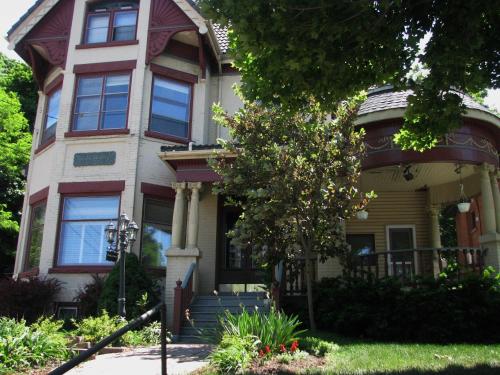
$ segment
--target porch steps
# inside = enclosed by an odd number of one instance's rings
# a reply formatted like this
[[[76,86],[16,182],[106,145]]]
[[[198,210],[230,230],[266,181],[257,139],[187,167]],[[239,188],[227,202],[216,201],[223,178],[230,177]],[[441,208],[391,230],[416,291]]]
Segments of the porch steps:
[[[250,313],[257,311],[269,311],[270,302],[264,293],[242,293],[238,295],[217,295],[219,296],[209,295],[196,296],[189,309],[191,322],[184,320],[181,329],[181,333],[175,342],[184,343],[193,343],[208,342],[212,339],[218,324],[218,316],[228,310],[234,314],[240,313],[244,309]]]

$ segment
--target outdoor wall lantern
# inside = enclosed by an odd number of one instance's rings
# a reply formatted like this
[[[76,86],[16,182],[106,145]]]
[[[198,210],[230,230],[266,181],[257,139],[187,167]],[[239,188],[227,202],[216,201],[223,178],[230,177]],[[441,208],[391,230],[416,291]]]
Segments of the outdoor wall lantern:
[[[462,176],[461,172],[462,166],[458,165],[455,171],[459,176],[459,180],[460,194],[459,202],[457,203],[457,207],[460,213],[466,213],[469,211],[471,203],[469,199],[467,197],[464,192],[464,188],[462,180]]]
[[[358,220],[367,220],[368,218],[368,211],[367,211],[363,209],[356,212],[356,216]]]
[[[125,251],[130,250],[137,237],[138,226],[134,221],[129,219],[127,215],[123,213],[120,216],[117,227],[112,221],[105,228],[105,235],[109,244],[105,260],[115,262],[119,260],[120,271],[118,305],[118,313],[121,317],[125,317],[126,313],[125,308],[125,304],[126,300],[125,295]]]

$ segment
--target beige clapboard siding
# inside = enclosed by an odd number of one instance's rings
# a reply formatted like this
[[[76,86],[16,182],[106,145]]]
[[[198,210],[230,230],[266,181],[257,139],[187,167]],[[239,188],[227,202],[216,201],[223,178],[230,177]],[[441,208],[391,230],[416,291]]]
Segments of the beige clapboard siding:
[[[379,252],[387,251],[386,232],[386,225],[415,225],[417,247],[428,247],[430,243],[429,239],[430,235],[429,230],[429,216],[427,208],[427,191],[413,191],[411,192],[377,192],[378,197],[370,202],[367,208],[369,215],[367,220],[361,221],[354,218],[348,221],[346,227],[347,233],[360,234],[375,234],[375,250]],[[341,269],[337,259],[329,259],[327,262],[318,264],[318,278],[340,275]]]

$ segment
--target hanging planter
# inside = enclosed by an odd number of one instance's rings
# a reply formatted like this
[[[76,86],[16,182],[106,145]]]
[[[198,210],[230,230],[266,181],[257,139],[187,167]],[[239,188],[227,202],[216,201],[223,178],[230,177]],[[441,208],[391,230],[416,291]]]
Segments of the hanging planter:
[[[457,205],[458,209],[460,213],[467,213],[470,209],[471,203],[469,202],[459,202]]]
[[[457,207],[460,213],[467,213],[470,209],[471,203],[469,199],[467,197],[464,192],[464,187],[462,182],[462,178],[461,171],[462,166],[458,166],[455,172],[460,175],[459,176],[460,182],[459,184],[460,188],[460,198],[458,204],[457,202]]]
[[[356,216],[358,220],[367,220],[368,218],[368,211],[367,211],[363,209],[361,210],[356,212]]]

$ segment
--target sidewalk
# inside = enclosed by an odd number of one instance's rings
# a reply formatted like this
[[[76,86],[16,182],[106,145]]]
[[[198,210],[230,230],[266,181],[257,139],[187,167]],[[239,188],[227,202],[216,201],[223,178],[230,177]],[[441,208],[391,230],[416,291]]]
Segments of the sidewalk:
[[[160,346],[157,347],[141,348],[121,353],[98,355],[96,359],[85,362],[67,373],[70,375],[111,375],[115,374],[122,375],[161,375],[160,362]],[[188,374],[206,365],[207,361],[206,358],[212,349],[212,345],[202,344],[169,344],[167,347],[167,371],[168,375],[173,375]]]

